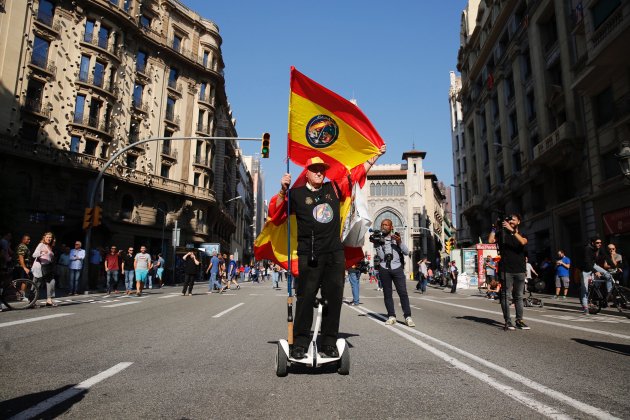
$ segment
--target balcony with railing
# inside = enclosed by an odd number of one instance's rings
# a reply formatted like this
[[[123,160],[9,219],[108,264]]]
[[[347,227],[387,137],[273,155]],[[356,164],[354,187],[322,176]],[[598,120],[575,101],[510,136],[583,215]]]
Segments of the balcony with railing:
[[[624,6],[622,1],[621,3],[614,12],[609,15],[606,19],[593,33],[591,40],[592,45],[593,49],[595,49],[607,40],[611,34],[613,34],[618,28],[624,24]]]
[[[181,96],[183,91],[182,84],[175,79],[169,79],[167,84],[168,88],[177,93]]]
[[[35,21],[40,26],[48,30],[51,30],[57,34],[61,33],[61,25],[59,21],[54,19],[54,15],[46,12],[38,11],[36,16]]]
[[[105,134],[110,137],[111,137],[113,133],[113,129],[110,121],[106,119],[102,119],[95,117],[78,113],[74,115],[72,122],[75,124],[90,128],[96,130],[101,133]]]
[[[211,135],[211,126],[207,124],[205,125],[201,123],[198,123],[196,127],[196,131],[198,134],[207,135]]]
[[[179,127],[180,123],[180,119],[178,115],[174,115],[174,111],[173,110],[169,110],[167,109],[165,116],[165,121],[168,123],[175,125]]]
[[[204,168],[209,168],[210,166],[209,158],[204,156],[197,155],[193,155],[193,164]]]
[[[89,74],[86,72],[80,72],[77,78],[77,82],[94,87],[98,88],[98,89],[111,95],[116,95],[117,89],[113,84],[108,81],[106,81],[103,74]]]
[[[560,146],[567,145],[576,137],[575,125],[570,122],[565,122],[533,148],[533,158],[532,163],[535,164],[549,163],[558,159],[562,159],[562,154],[558,153],[557,152]]]
[[[50,118],[52,108],[52,104],[50,102],[45,105],[43,105],[41,98],[29,98],[27,97],[24,102],[22,109],[36,115],[46,118]]]
[[[132,98],[132,106],[134,110],[135,111],[140,112],[144,114],[148,114],[149,110],[149,105],[145,102],[143,103],[141,99]]]
[[[97,48],[110,54],[110,55],[118,60],[120,59],[119,54],[122,50],[122,49],[119,50],[113,42],[110,42],[109,36],[100,36],[93,33],[88,33],[84,32],[80,42]]]
[[[43,71],[53,76],[56,74],[56,67],[54,64],[48,63],[48,57],[46,54],[42,54],[34,52],[31,56],[30,64],[35,68]]]
[[[167,158],[169,159],[176,160],[178,155],[177,150],[172,147],[173,146],[167,145],[163,145],[161,150],[161,154],[163,158]]]

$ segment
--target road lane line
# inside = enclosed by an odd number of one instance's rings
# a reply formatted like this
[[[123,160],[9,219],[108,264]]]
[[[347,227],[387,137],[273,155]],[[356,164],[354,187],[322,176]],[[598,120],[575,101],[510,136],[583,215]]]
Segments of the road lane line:
[[[611,332],[604,331],[583,327],[565,324],[528,317],[527,322],[536,322],[555,326],[598,334],[630,340],[630,336]],[[483,309],[466,306],[427,298],[422,298],[421,300],[432,302],[445,305],[452,306],[475,311],[489,313],[502,316],[502,312]]]
[[[56,318],[65,316],[74,315],[73,313],[59,313],[57,314],[31,318],[21,320],[2,323],[0,323],[0,328],[5,327],[27,323]]]
[[[122,306],[134,304],[140,303],[142,302],[136,301],[128,301],[130,302],[116,303],[118,304],[106,305],[102,306],[102,308],[110,308]]]
[[[158,297],[158,299],[162,299],[171,298],[179,296],[181,296],[181,294],[179,293],[175,294],[172,294]]]
[[[48,399],[43,401],[36,405],[13,416],[9,420],[31,419],[36,417],[62,402],[72,398],[90,388],[94,385],[116,374],[130,366],[133,362],[122,362],[80,383],[75,386],[64,391]]]
[[[217,314],[212,317],[213,318],[218,318],[227,313],[245,304],[242,302]]]
[[[447,355],[442,351],[411,336],[407,333],[412,333],[434,342],[450,350],[502,374],[509,378],[545,395],[560,401],[595,418],[604,419],[617,419],[609,413],[596,407],[591,406],[523,376],[515,372],[492,363],[486,360],[415,329],[397,325],[392,330],[399,335],[411,341],[448,362],[483,381],[518,401],[543,414],[553,418],[565,417],[564,412],[560,414],[554,409],[525,396],[518,391],[506,385],[496,382],[497,386],[490,382],[494,380],[488,375]],[[355,307],[350,308],[367,316],[373,321],[384,327],[389,327],[379,320],[385,321],[387,319],[381,315],[368,310]],[[471,370],[463,369],[458,365],[452,362],[451,359],[457,361]],[[545,412],[550,409],[551,415]],[[504,391],[503,386],[508,392]],[[530,405],[533,401],[534,405]]]

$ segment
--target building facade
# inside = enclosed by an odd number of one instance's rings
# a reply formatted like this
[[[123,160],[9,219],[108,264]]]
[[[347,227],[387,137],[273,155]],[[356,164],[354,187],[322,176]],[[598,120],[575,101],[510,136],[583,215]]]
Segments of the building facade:
[[[448,239],[445,235],[444,191],[440,189],[437,177],[433,174],[424,170],[425,152],[413,150],[404,153],[402,156],[403,164],[375,164],[368,173],[366,183],[361,191],[368,206],[369,216],[373,222],[372,229],[379,229],[383,218],[392,220],[394,230],[399,233],[411,252],[411,256],[406,260],[405,271],[407,275],[417,272],[417,262],[425,256],[435,263],[445,256],[443,250],[444,241]],[[371,259],[375,254],[372,245],[366,236],[364,251]]]
[[[463,131],[455,154],[466,163],[455,167],[456,201],[471,238],[486,237],[491,225],[500,215],[517,212],[523,215],[523,229],[529,241],[528,250],[531,259],[539,261],[561,248],[578,260],[588,237],[599,233],[609,241],[618,243],[621,250],[630,249],[630,190],[624,179],[615,156],[624,141],[629,141],[630,105],[630,59],[625,45],[630,37],[630,2],[618,0],[537,0],[482,1],[471,0],[461,16],[461,45],[458,55],[458,69],[461,73],[461,88],[458,98],[461,104]]]
[[[57,0],[7,0],[0,14],[0,92],[4,106],[0,110],[0,175],[6,188],[1,210],[4,226],[18,234],[28,232],[33,236],[49,229],[56,234],[58,243],[69,243],[83,237],[82,218],[95,175],[116,152],[127,146],[132,146],[108,167],[97,201],[102,202],[103,224],[93,229],[93,244],[100,247],[115,243],[121,246],[145,244],[153,253],[169,248],[172,228],[176,222],[181,230],[180,245],[218,242],[225,253],[232,250],[231,237],[239,227],[236,219],[251,202],[251,196],[239,193],[239,181],[248,184],[252,181],[241,170],[238,146],[235,141],[213,141],[204,137],[236,137],[235,122],[226,97],[219,29],[214,23],[201,17],[175,0],[77,0],[72,2]],[[164,138],[158,141],[136,144],[139,139]],[[238,195],[249,201],[238,204],[233,198]],[[191,136],[199,138],[185,141],[172,139]]]

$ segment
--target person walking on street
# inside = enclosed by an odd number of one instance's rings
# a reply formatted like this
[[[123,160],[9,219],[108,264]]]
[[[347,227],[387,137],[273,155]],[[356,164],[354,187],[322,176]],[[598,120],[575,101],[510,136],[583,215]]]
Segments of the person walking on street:
[[[497,243],[501,257],[498,268],[501,281],[500,301],[505,322],[504,329],[509,330],[519,329],[526,330],[531,328],[523,321],[523,296],[526,273],[525,250],[528,240],[520,231],[521,215],[513,214],[503,219],[492,228],[488,238],[488,243]],[[510,313],[510,304],[508,300],[508,294],[512,295],[515,303],[516,319],[515,324],[512,323]]]
[[[456,293],[458,278],[459,273],[456,265],[456,261],[451,261],[451,263],[449,269],[449,275],[451,282],[451,289],[450,293]]]
[[[31,256],[31,252],[28,246],[30,243],[31,239],[29,235],[23,235],[20,243],[16,249],[15,254],[17,257],[17,262],[16,269],[15,278],[30,278]]]
[[[112,290],[116,293],[118,293],[117,286],[120,268],[120,263],[118,251],[116,246],[111,246],[110,251],[105,258],[104,265],[106,281],[106,294],[109,295],[111,294]]]
[[[388,325],[393,325],[397,323],[392,288],[394,284],[400,300],[406,325],[410,327],[416,327],[411,315],[411,311],[406,284],[406,278],[404,272],[404,256],[409,255],[408,247],[402,242],[402,238],[397,232],[393,232],[393,225],[391,219],[384,219],[381,223],[382,240],[376,241],[370,239],[374,245],[376,254],[380,261],[379,273],[382,285],[385,305],[388,318],[385,322]]]
[[[144,284],[148,276],[148,272],[152,267],[151,257],[146,251],[146,246],[140,246],[140,252],[135,255],[134,262],[134,266],[136,281],[136,295],[141,297]]]
[[[161,253],[158,253],[155,266],[155,275],[160,287],[160,289],[164,287],[164,277],[165,261]]]
[[[217,256],[217,252],[214,250],[211,258],[210,263],[206,271],[206,274],[210,273],[208,287],[208,294],[213,292],[215,286],[219,290],[221,290],[221,285],[218,279],[219,273],[220,264],[220,260]]]
[[[351,266],[348,270],[348,280],[350,284],[353,298],[351,304],[351,305],[356,306],[360,304],[360,300],[359,299],[360,295],[359,291],[360,283],[360,278],[361,272],[358,266],[356,264]]]
[[[75,241],[74,248],[70,252],[70,276],[69,295],[76,295],[79,293],[81,277],[84,261],[86,253],[81,247],[81,241]]]
[[[133,247],[128,247],[127,253],[123,256],[122,261],[122,270],[124,274],[125,287],[126,291],[126,295],[131,294],[134,289],[135,272],[134,268],[135,264],[134,249]]]
[[[53,234],[50,232],[46,232],[38,245],[32,255],[34,260],[32,269],[35,285],[39,288],[43,280],[46,284],[46,306],[56,307],[57,305],[52,300],[55,296],[55,280],[53,274],[53,265],[54,255],[52,246],[53,240]]]
[[[426,258],[422,258],[418,263],[418,282],[416,286],[416,290],[420,291],[422,294],[426,293],[427,282],[428,274],[428,269],[427,265],[428,261]]]
[[[227,287],[229,290],[231,283],[236,284],[236,289],[239,290],[240,286],[237,279],[238,275],[237,263],[234,259],[234,257],[231,253],[229,257],[229,262],[227,265]]]
[[[182,296],[192,296],[193,287],[199,271],[199,267],[200,263],[197,259],[195,254],[192,250],[183,256],[184,266],[184,285],[182,291]]]
[[[566,299],[568,292],[570,282],[569,275],[569,271],[571,264],[570,259],[565,255],[564,250],[561,249],[557,251],[556,270],[555,282],[556,290],[554,299],[559,299],[561,288],[565,289],[562,298],[562,299]]]

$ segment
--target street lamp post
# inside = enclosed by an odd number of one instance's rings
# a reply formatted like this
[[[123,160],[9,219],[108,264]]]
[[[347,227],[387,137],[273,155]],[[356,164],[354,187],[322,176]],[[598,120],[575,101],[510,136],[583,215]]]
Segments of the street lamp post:
[[[197,140],[215,140],[228,141],[232,140],[245,141],[262,141],[261,138],[229,137],[190,136],[184,137],[156,137],[140,140],[137,141],[126,146],[114,153],[111,157],[101,169],[97,176],[89,197],[88,206],[90,208],[94,208],[97,191],[106,171],[116,160],[119,157],[130,149],[141,144],[163,140],[175,141],[184,140],[188,141]],[[85,249],[86,255],[90,255],[92,227],[91,225],[86,229],[85,244]],[[88,265],[84,264],[82,276],[83,278],[87,278],[87,273]]]
[[[165,234],[165,229],[167,213],[162,209],[158,207],[154,208],[163,214],[164,219],[163,220],[162,232],[161,245],[161,253],[163,257],[165,254],[165,248],[164,244]]]

